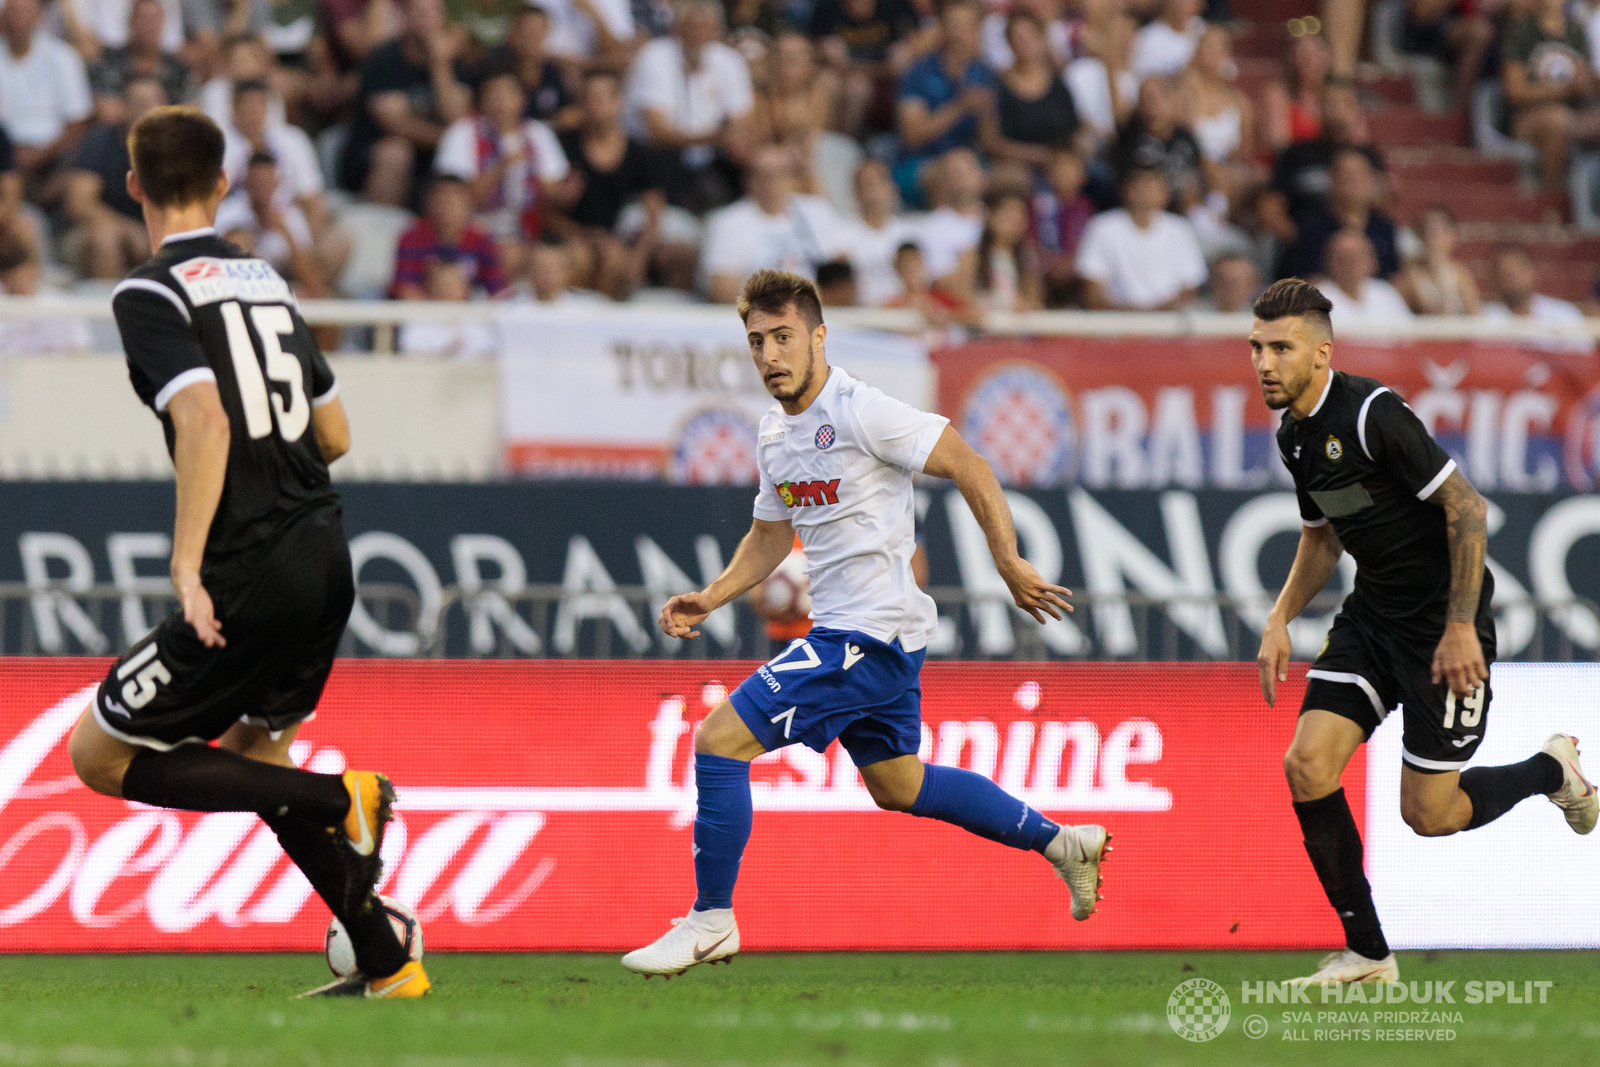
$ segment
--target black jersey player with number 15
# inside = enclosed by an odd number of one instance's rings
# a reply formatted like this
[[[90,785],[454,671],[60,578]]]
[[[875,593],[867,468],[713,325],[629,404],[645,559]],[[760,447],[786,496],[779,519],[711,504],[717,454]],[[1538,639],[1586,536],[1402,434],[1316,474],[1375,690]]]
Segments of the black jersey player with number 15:
[[[1400,807],[1405,822],[1420,836],[1442,836],[1486,825],[1529,796],[1546,794],[1580,835],[1595,828],[1600,799],[1580,769],[1576,738],[1556,733],[1526,762],[1464,770],[1487,730],[1492,693],[1489,666],[1496,652],[1492,578],[1486,567],[1486,503],[1400,397],[1377,381],[1332,370],[1331,303],[1316,288],[1297,278],[1272,285],[1254,305],[1255,321],[1249,340],[1254,366],[1267,407],[1284,411],[1277,438],[1283,461],[1293,476],[1303,524],[1296,559],[1264,629],[1259,659],[1262,692],[1271,706],[1292,652],[1288,625],[1331,578],[1344,551],[1356,559],[1357,577],[1312,668],[1293,740],[1283,762],[1310,861],[1345,929],[1347,949],[1330,955],[1304,983],[1398,981],[1398,967],[1386,944],[1363,868],[1362,841],[1340,785],[1342,771],[1355,752],[1397,705],[1404,708]]]
[[[351,564],[327,464],[349,448],[349,430],[332,372],[300,317],[291,289],[270,265],[219,239],[212,224],[225,191],[222,131],[197,108],[168,107],[145,114],[129,131],[129,193],[140,203],[155,255],[113,290],[113,307],[135,392],[160,418],[176,471],[176,512],[170,572],[180,606],[114,664],[72,733],[69,752],[78,775],[95,791],[170,809],[257,812],[352,936],[360,972],[313,993],[412,998],[428,991],[428,977],[400,945],[383,911],[373,906],[382,839],[394,793],[384,776],[364,770],[324,775],[294,768],[288,750],[300,725],[314,713],[354,599]]]

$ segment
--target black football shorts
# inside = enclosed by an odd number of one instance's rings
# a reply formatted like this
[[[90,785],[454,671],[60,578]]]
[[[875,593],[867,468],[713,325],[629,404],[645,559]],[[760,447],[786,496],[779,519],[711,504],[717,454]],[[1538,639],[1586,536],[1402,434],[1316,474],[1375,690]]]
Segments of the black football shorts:
[[[1347,717],[1362,727],[1367,738],[1396,706],[1403,706],[1403,760],[1407,766],[1427,774],[1462,770],[1478,748],[1486,730],[1492,687],[1484,682],[1468,698],[1457,698],[1447,684],[1433,684],[1430,667],[1438,641],[1340,612],[1333,623],[1326,645],[1308,672],[1308,684],[1300,713],[1317,708]],[[1492,613],[1481,612],[1477,626],[1487,664],[1495,659],[1495,634]]]
[[[328,507],[299,518],[260,561],[246,572],[232,573],[225,566],[209,571],[204,579],[227,644],[221,648],[206,648],[178,608],[118,659],[100,685],[93,707],[97,722],[112,736],[161,751],[186,742],[211,742],[240,720],[278,732],[313,716],[355,599],[351,562],[337,507]]]

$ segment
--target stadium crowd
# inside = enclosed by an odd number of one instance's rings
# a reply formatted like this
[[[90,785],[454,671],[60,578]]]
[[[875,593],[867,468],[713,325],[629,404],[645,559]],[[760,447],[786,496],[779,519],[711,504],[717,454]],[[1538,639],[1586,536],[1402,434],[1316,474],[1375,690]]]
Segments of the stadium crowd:
[[[62,287],[100,293],[149,254],[139,211],[125,189],[128,124],[161,103],[194,102],[224,126],[231,191],[217,219],[225,235],[275,264],[305,296],[450,300],[729,300],[757,267],[797,268],[816,277],[830,305],[915,306],[937,325],[1038,308],[1243,310],[1272,277],[1321,276],[1341,315],[1388,319],[1443,313],[1574,318],[1579,307],[1535,293],[1527,253],[1508,245],[1493,255],[1493,293],[1483,294],[1454,254],[1456,223],[1443,206],[1396,219],[1382,146],[1374,144],[1359,82],[1340,72],[1314,20],[1296,20],[1284,38],[1282,74],[1253,95],[1239,90],[1227,2],[1219,0],[751,0],[4,0],[0,22],[0,282],[11,295]],[[1573,148],[1600,137],[1599,11],[1556,0],[1408,0],[1400,47],[1447,61],[1459,105],[1487,78],[1503,85],[1507,132],[1533,145],[1545,185],[1563,189]],[[433,344],[425,326],[408,332],[411,347]]]

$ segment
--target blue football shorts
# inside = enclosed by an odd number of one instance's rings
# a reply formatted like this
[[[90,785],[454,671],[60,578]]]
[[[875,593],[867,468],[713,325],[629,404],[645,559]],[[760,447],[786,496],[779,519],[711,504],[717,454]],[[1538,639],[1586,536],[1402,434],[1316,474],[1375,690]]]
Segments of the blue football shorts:
[[[799,742],[821,753],[837,738],[858,767],[901,756],[917,754],[921,745],[920,670],[925,651],[904,652],[896,640],[887,643],[856,631],[814,628],[746,679],[728,698],[744,722],[768,752]]]

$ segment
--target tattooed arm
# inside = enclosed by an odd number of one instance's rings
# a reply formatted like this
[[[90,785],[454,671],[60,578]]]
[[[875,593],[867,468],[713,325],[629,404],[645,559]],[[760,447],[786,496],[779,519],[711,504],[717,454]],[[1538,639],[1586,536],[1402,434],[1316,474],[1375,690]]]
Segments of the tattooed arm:
[[[1466,697],[1476,685],[1487,680],[1488,672],[1475,624],[1480,598],[1487,540],[1487,503],[1464,476],[1456,469],[1427,500],[1443,509],[1446,517],[1451,576],[1445,633],[1433,657],[1432,672],[1434,683],[1447,682],[1459,697]]]

